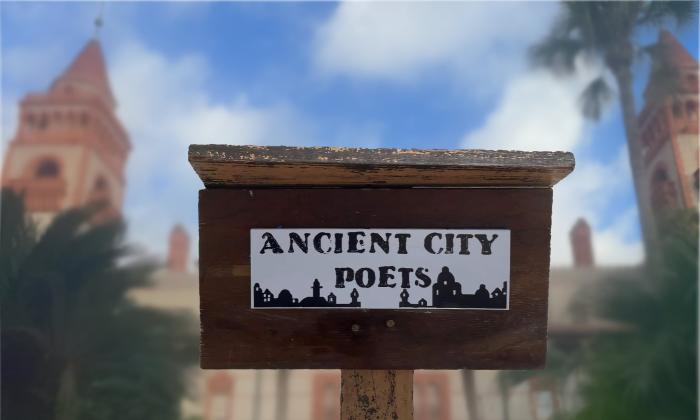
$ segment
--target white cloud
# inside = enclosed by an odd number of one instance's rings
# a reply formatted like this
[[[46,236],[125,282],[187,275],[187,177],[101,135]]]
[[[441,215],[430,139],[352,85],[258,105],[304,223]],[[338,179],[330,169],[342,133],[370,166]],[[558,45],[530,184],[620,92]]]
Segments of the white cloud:
[[[634,235],[636,213],[633,206],[618,215],[611,212],[609,204],[631,188],[632,184],[626,149],[621,149],[617,158],[607,163],[594,160],[587,157],[583,147],[588,141],[585,135],[586,124],[580,110],[579,101],[581,90],[602,71],[597,65],[579,62],[577,74],[567,77],[558,77],[543,69],[525,73],[508,83],[498,104],[480,128],[465,135],[461,145],[466,148],[472,148],[552,151],[559,150],[576,152],[577,162],[575,171],[554,188],[554,197],[552,231],[552,251],[551,256],[553,265],[569,265],[573,262],[568,232],[579,217],[587,218],[592,227],[596,262],[602,265],[633,264],[642,260],[642,246],[640,240],[630,240]]]
[[[632,185],[631,173],[627,156],[626,146],[623,146],[615,159],[607,163],[596,162],[590,159],[579,159],[575,171],[554,187],[554,196],[552,226],[552,250],[551,257],[553,265],[570,265],[572,261],[572,253],[569,238],[569,232],[578,218],[583,217],[588,221],[592,228],[594,257],[597,265],[630,265],[640,263],[643,258],[643,246],[639,239],[632,239],[638,224],[636,209],[633,204],[618,214],[613,213],[609,208],[610,203],[615,202],[621,194],[630,189]]]
[[[642,242],[638,240],[634,241],[626,240],[636,228],[638,221],[638,214],[635,207],[631,207],[617,217],[614,224],[607,228],[595,231],[593,242],[594,256],[598,265],[635,265],[640,263],[643,259],[644,251]]]
[[[344,2],[339,5],[330,19],[321,26],[316,34],[315,62],[324,73],[404,81],[409,80],[427,70],[450,71],[452,75],[467,80],[473,89],[496,83],[519,70],[525,49],[545,33],[557,10],[557,5],[542,3],[465,2],[461,3],[395,2]]]
[[[1,114],[0,130],[1,140],[0,152],[4,152],[4,149],[8,143],[16,133],[18,113],[19,109],[17,103],[19,98],[9,95],[3,95],[0,114]]]
[[[572,77],[560,78],[545,70],[539,70],[525,74],[512,80],[506,87],[501,101],[487,119],[483,126],[465,136],[462,142],[463,147],[491,149],[540,150],[572,150],[581,140],[584,124],[578,103],[578,98],[582,89],[591,79],[594,73],[591,69],[587,69]]]
[[[19,85],[25,85],[32,86],[36,89],[44,89],[49,86],[52,80],[47,78],[47,75],[57,75],[63,70],[62,66],[66,65],[66,57],[70,57],[70,54],[62,43],[52,43],[31,48],[17,47],[6,48],[3,52],[2,63],[2,69],[5,83],[12,86]]]
[[[0,158],[0,174],[3,173],[3,168],[5,164],[5,153],[8,145],[15,133],[16,129],[18,110],[16,103],[16,99],[12,98],[9,96],[3,96],[0,106]],[[0,175],[0,182],[4,181]]]
[[[118,48],[111,61],[110,75],[119,104],[118,112],[134,144],[127,170],[128,185],[126,203],[126,213],[131,223],[130,234],[132,239],[161,254],[165,248],[168,232],[174,223],[183,221],[193,237],[195,232],[197,191],[202,185],[187,161],[187,146],[194,143],[257,144],[298,144],[308,137],[312,128],[293,108],[285,104],[262,106],[251,105],[243,95],[223,103],[213,100],[208,90],[208,65],[202,57],[191,55],[170,59],[131,41]]]

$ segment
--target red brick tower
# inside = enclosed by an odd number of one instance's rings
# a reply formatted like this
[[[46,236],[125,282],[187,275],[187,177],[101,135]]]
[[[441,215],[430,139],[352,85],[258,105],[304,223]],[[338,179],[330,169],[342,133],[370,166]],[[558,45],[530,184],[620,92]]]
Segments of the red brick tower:
[[[116,103],[109,84],[105,62],[99,42],[93,38],[82,50],[64,72],[52,83],[47,91],[28,94],[21,100],[18,129],[8,147],[3,168],[3,186],[7,186],[24,195],[27,208],[41,226],[46,225],[57,212],[98,200],[108,203],[104,215],[116,216],[121,213],[125,184],[124,170],[131,146],[126,132],[115,114]]]
[[[590,225],[581,217],[574,225],[570,232],[570,238],[574,261],[574,266],[578,268],[587,267],[592,267],[594,264],[593,252]]]
[[[187,263],[189,252],[189,236],[180,224],[174,226],[171,232],[169,240],[169,247],[167,264],[168,270],[179,272],[187,272]]]
[[[650,231],[655,235],[659,217],[668,210],[697,207],[698,203],[698,132],[698,63],[678,41],[668,31],[662,31],[659,40],[659,49],[654,61],[651,77],[645,91],[645,104],[639,116],[639,134],[642,145],[643,174],[645,193],[642,220],[649,220],[653,225]]]

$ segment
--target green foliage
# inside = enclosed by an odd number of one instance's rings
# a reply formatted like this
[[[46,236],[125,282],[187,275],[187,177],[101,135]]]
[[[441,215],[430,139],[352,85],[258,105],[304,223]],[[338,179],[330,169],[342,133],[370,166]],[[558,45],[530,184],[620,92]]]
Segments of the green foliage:
[[[546,368],[542,370],[523,370],[499,371],[497,379],[499,388],[501,395],[504,413],[504,420],[508,420],[510,416],[509,409],[509,402],[511,389],[526,381],[535,378],[539,380],[544,380],[553,385],[555,389],[560,391],[564,389],[565,382],[582,364],[582,359],[584,352],[579,348],[575,346],[572,348],[564,343],[560,343],[555,339],[549,338],[548,343]],[[560,413],[555,413],[556,418],[565,418],[567,413],[562,412]]]
[[[650,259],[643,278],[620,279],[612,283],[601,306],[602,316],[627,326],[627,332],[604,336],[595,340],[585,367],[588,379],[583,388],[584,408],[577,414],[576,419],[692,419],[697,415],[697,292],[698,270],[697,213],[676,218],[665,231],[658,254]]]
[[[3,191],[2,198],[0,257],[0,303],[2,311],[2,412],[4,417],[17,420],[32,419],[175,419],[179,417],[179,403],[185,392],[185,369],[194,363],[196,356],[196,330],[191,317],[163,312],[135,305],[126,295],[131,288],[144,285],[152,271],[154,265],[142,262],[125,262],[130,253],[122,243],[124,228],[119,220],[92,226],[89,221],[100,208],[94,207],[71,210],[57,216],[40,237],[25,214],[21,198],[8,191]]]

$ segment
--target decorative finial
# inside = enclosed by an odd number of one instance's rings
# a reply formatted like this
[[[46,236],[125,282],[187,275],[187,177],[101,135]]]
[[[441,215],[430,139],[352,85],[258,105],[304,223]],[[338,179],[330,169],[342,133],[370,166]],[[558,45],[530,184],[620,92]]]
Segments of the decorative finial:
[[[104,23],[103,18],[104,5],[104,1],[103,1],[101,2],[100,3],[100,7],[99,12],[94,21],[95,30],[94,34],[94,38],[98,39],[100,30],[101,29]]]

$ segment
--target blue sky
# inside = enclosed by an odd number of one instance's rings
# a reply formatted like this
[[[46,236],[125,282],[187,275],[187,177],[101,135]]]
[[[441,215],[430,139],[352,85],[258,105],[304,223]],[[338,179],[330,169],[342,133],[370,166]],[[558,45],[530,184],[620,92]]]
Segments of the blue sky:
[[[110,70],[111,81],[120,106],[118,112],[131,136],[134,148],[128,165],[125,211],[130,221],[130,239],[161,255],[172,223],[181,222],[196,238],[196,190],[201,186],[185,160],[188,143],[233,143],[438,148],[476,148],[574,151],[578,170],[555,189],[552,254],[554,265],[571,263],[567,231],[578,217],[586,217],[594,227],[596,257],[602,264],[631,264],[641,259],[639,232],[617,103],[612,103],[599,123],[584,122],[577,109],[577,95],[588,80],[602,72],[598,65],[582,62],[576,77],[559,78],[527,64],[527,48],[546,34],[558,11],[557,3],[468,3],[105,3],[104,26],[100,34]],[[14,133],[17,100],[26,92],[45,89],[93,34],[92,22],[100,7],[98,3],[3,3],[2,10],[2,139],[7,142]],[[698,49],[696,24],[675,33],[696,58]],[[642,62],[636,69],[636,91],[643,90],[648,64]],[[643,42],[654,41],[656,34],[651,31],[638,35]]]

